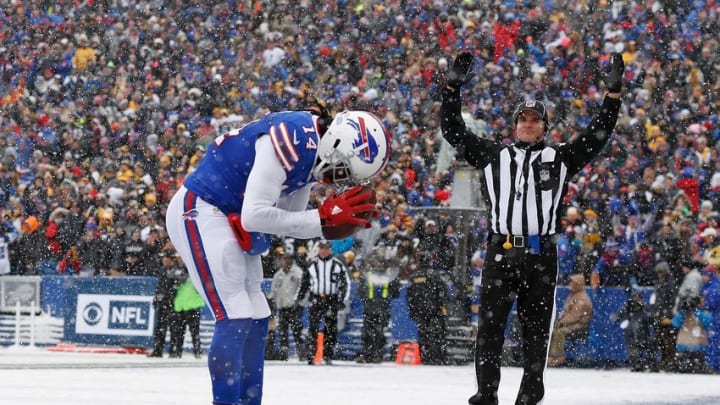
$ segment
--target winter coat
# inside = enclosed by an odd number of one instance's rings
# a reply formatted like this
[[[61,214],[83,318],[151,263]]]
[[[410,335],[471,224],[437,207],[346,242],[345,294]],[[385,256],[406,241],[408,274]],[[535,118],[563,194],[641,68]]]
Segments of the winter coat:
[[[360,280],[358,291],[358,296],[362,301],[365,314],[375,313],[373,314],[384,313],[389,317],[391,310],[391,301],[399,296],[400,290],[400,285],[398,280],[392,276],[380,271],[370,271],[366,274],[362,274]]]
[[[173,303],[175,312],[181,312],[197,310],[201,308],[205,305],[202,298],[195,289],[190,279],[187,279],[179,285],[175,294]]]
[[[592,320],[593,308],[590,298],[584,288],[569,294],[564,303],[563,309],[558,321],[558,326],[565,326],[577,324],[582,324],[589,327],[591,320]]]
[[[447,286],[435,272],[430,270],[420,270],[412,274],[407,291],[407,301],[410,317],[417,323],[428,323],[447,315],[447,311],[448,295]]]
[[[695,308],[678,312],[674,317],[671,324],[677,329],[679,329],[677,337],[677,350],[681,352],[704,352],[708,344],[707,328],[712,320],[709,312]]]
[[[288,308],[296,305],[296,301],[303,275],[303,271],[297,264],[293,264],[288,272],[279,269],[273,276],[270,293],[268,294],[268,298],[273,300],[278,309]]]

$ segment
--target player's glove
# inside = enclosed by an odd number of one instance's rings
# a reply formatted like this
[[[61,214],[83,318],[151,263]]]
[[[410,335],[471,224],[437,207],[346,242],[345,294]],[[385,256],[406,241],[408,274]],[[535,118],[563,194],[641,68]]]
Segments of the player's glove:
[[[338,195],[333,194],[328,197],[319,208],[319,214],[323,231],[327,228],[343,225],[351,225],[367,228],[371,226],[368,220],[361,217],[370,213],[374,214],[374,209],[375,205],[371,202],[373,197],[372,192],[364,190],[364,186],[358,185]]]
[[[457,90],[470,79],[471,75],[469,74],[471,68],[474,63],[474,56],[468,52],[464,52],[457,55],[448,74],[447,85],[449,87],[453,90]]]
[[[624,71],[624,62],[620,53],[612,53],[610,60],[610,71],[607,75],[605,79],[606,86],[608,91],[612,93],[617,93],[621,91],[622,87],[622,82]]]

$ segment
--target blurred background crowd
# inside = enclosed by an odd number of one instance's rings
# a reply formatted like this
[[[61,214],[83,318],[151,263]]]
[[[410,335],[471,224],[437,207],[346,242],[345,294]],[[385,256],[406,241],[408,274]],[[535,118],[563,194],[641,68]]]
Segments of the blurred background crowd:
[[[439,130],[440,90],[456,53],[465,49],[476,55],[475,77],[463,91],[466,122],[477,135],[513,143],[512,107],[523,98],[541,99],[549,107],[550,127],[546,142],[568,142],[576,137],[603,100],[602,76],[612,52],[622,53],[626,66],[622,112],[612,140],[602,157],[584,169],[571,183],[560,248],[562,278],[581,272],[592,287],[654,285],[659,282],[655,266],[666,262],[676,292],[690,270],[701,272],[717,286],[720,177],[720,94],[719,5],[715,0],[629,1],[506,0],[445,2],[424,0],[296,1],[13,1],[1,0],[0,11],[0,222],[7,254],[0,261],[0,274],[144,275],[161,266],[158,252],[171,249],[164,228],[165,206],[187,173],[191,172],[214,137],[272,111],[303,108],[315,97],[326,101],[331,110],[362,109],[377,113],[393,136],[393,156],[386,170],[375,182],[382,215],[353,239],[336,243],[335,250],[356,272],[370,251],[400,259],[399,277],[406,278],[420,265],[456,276],[457,244],[467,242],[467,283],[482,268],[485,218],[481,212],[467,219],[471,233],[460,236],[450,207],[456,163]],[[313,242],[276,239],[276,246],[266,254],[266,277],[272,277],[276,255],[288,252],[301,264],[318,252]],[[316,205],[330,190],[319,186],[310,201]]]

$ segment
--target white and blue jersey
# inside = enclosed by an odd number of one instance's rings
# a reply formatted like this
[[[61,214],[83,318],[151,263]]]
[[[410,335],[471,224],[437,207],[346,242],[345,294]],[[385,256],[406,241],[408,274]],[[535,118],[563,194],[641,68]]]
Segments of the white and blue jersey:
[[[311,239],[323,235],[318,210],[306,208],[315,180],[312,175],[318,152],[319,130],[316,117],[308,112],[275,112],[218,137],[208,146],[206,155],[173,197],[167,208],[166,227],[173,245],[182,258],[194,286],[204,299],[215,318],[213,337],[208,354],[208,365],[212,383],[213,403],[259,405],[262,397],[265,339],[267,335],[270,311],[267,300],[261,288],[263,274],[260,254],[270,246],[270,235],[285,235],[301,239]],[[239,215],[242,237],[236,237],[237,221],[231,226],[228,218],[229,214]],[[246,244],[246,232],[251,243]]]
[[[293,111],[273,113],[233,131],[221,135],[208,145],[206,156],[199,165],[185,180],[184,186],[201,198],[217,207],[225,214],[241,212],[248,178],[256,157],[255,143],[258,137],[265,134],[269,135],[274,149],[287,176],[282,193],[287,195],[316,180],[312,178],[311,172],[316,159],[319,136],[316,119],[309,112]]]
[[[266,301],[261,291],[262,269],[259,255],[269,248],[272,235],[285,235],[302,239],[311,239],[323,235],[318,210],[306,210],[311,189],[316,182],[311,173],[316,159],[319,136],[317,117],[306,111],[273,113],[233,131],[220,135],[208,146],[206,155],[195,170],[187,176],[183,185],[172,198],[166,214],[166,226],[174,247],[182,257],[196,288],[203,295],[217,320],[243,318],[261,319],[269,315]],[[226,217],[231,213],[239,215],[243,230],[250,235],[251,243],[241,248]]]
[[[268,135],[275,153],[285,173],[285,180],[282,186],[280,198],[287,196],[315,181],[311,173],[316,159],[319,136],[316,119],[309,112],[295,111],[274,113],[217,137],[208,147],[206,155],[197,168],[185,179],[184,186],[196,196],[218,208],[224,215],[242,212],[250,172],[255,165],[256,153],[255,143],[260,136]],[[258,232],[249,232],[252,243],[247,252],[254,255],[260,254],[270,247],[271,239],[270,233]]]

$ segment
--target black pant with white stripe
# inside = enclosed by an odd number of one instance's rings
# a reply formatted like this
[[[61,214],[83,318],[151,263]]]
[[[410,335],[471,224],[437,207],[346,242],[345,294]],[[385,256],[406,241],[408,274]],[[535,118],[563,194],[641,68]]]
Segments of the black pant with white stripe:
[[[498,405],[497,391],[500,381],[500,368],[506,323],[516,296],[518,314],[523,340],[524,372],[516,404],[537,404],[544,396],[543,374],[545,369],[552,316],[554,311],[554,302],[557,272],[557,252],[553,238],[547,237],[542,238],[540,254],[531,254],[527,247],[515,247],[506,250],[502,245],[503,240],[490,237],[482,277],[479,321],[475,355],[475,365],[478,391],[468,402],[474,405]]]

